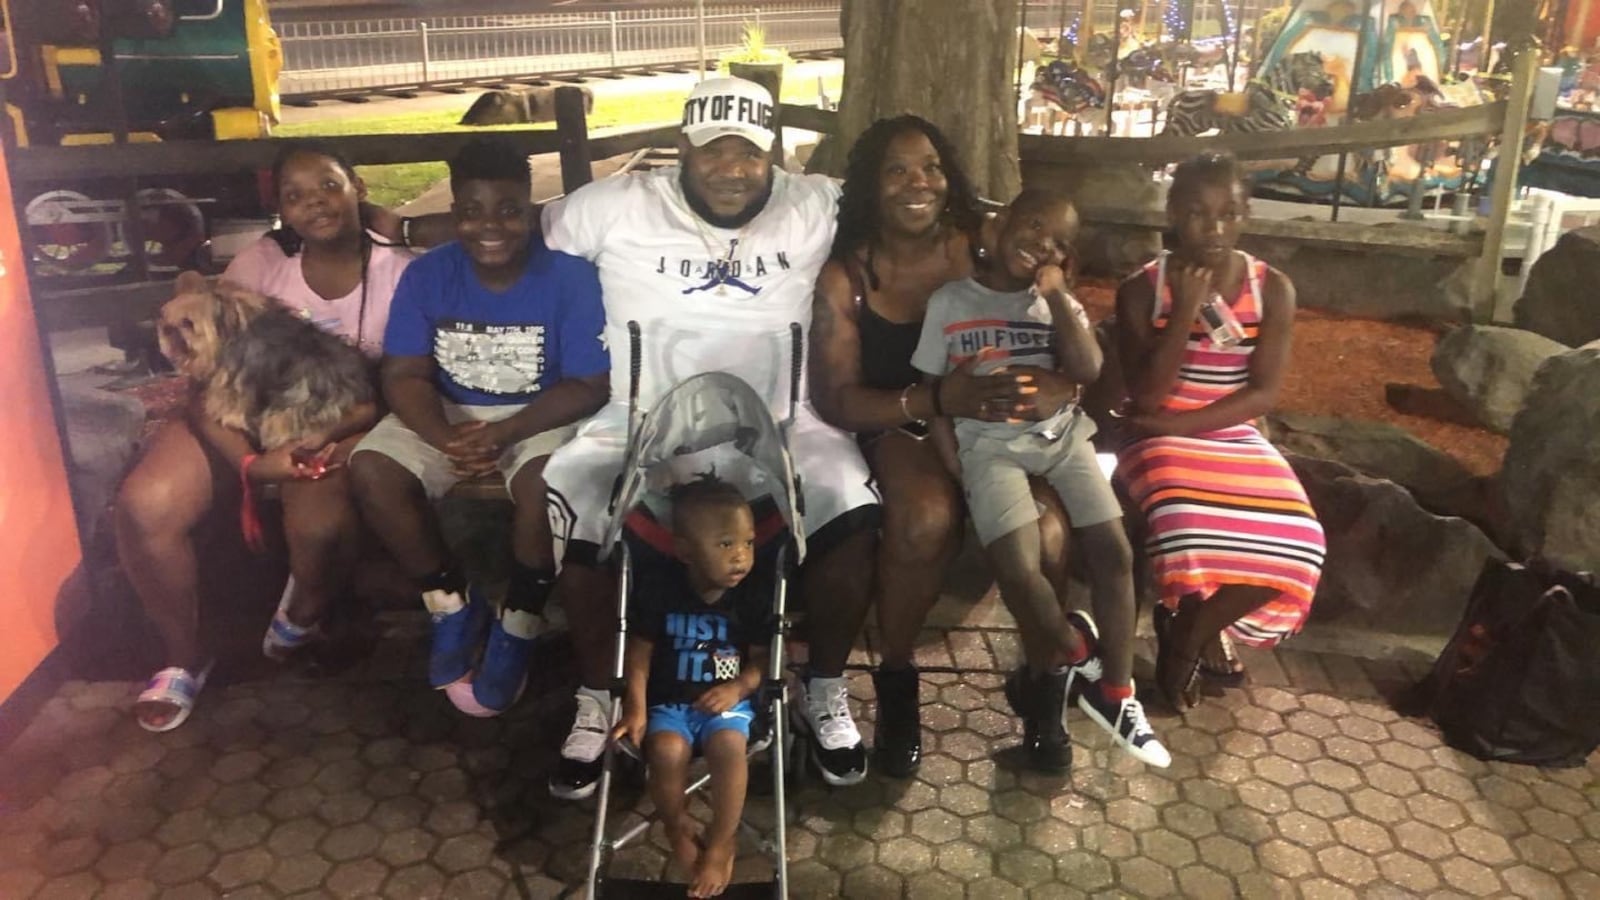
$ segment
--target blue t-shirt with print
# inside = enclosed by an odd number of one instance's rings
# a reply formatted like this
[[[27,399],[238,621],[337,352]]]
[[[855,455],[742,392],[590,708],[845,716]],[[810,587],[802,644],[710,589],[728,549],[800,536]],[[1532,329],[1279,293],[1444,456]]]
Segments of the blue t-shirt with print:
[[[610,371],[609,355],[603,339],[605,317],[596,268],[587,260],[547,249],[537,235],[522,277],[501,293],[483,287],[466,252],[457,241],[438,246],[411,263],[396,286],[384,341],[385,353],[397,356],[433,356],[437,364],[436,384],[444,398],[463,405],[522,405],[562,380],[600,375]]]

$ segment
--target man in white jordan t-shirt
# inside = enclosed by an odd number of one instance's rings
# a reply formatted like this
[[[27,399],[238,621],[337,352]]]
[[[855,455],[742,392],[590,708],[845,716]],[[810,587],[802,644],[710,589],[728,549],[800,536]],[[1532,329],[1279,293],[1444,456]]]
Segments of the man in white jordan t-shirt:
[[[769,92],[748,80],[720,78],[701,82],[686,101],[680,167],[615,177],[586,186],[544,210],[544,231],[548,247],[592,260],[599,270],[606,315],[606,339],[613,354],[610,404],[582,427],[578,436],[551,456],[545,474],[561,572],[556,593],[565,600],[582,675],[576,721],[550,785],[557,797],[582,798],[593,792],[610,718],[610,684],[616,623],[610,576],[595,561],[607,522],[610,492],[624,459],[629,392],[628,322],[638,322],[641,335],[640,410],[646,410],[671,387],[697,372],[726,371],[740,376],[766,398],[776,417],[786,416],[791,402],[791,323],[809,328],[814,283],[831,245],[839,188],[825,176],[793,176],[771,165],[773,105]],[[810,664],[803,707],[811,733],[811,750],[828,782],[853,785],[866,775],[866,755],[847,703],[843,666],[868,607],[879,499],[853,438],[819,421],[803,396],[789,446],[803,485],[809,551],[799,587],[809,613]]]

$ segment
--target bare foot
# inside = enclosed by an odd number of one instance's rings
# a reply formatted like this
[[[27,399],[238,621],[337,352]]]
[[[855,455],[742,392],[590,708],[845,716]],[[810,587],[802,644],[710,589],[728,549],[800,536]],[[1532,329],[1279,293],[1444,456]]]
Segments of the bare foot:
[[[708,845],[701,855],[690,882],[688,896],[692,898],[707,898],[722,895],[732,878],[736,852],[736,841],[730,840],[724,843]]]
[[[686,875],[693,879],[700,861],[702,848],[695,824],[686,814],[675,823],[668,823],[666,829],[668,841],[672,848],[674,858],[682,868]]]

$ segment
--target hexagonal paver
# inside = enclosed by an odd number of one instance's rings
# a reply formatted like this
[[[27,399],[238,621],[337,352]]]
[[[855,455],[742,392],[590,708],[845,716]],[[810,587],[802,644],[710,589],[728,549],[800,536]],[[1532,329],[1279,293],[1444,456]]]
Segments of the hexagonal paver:
[[[427,858],[432,852],[437,840],[429,833],[416,828],[408,828],[387,835],[380,846],[378,852],[379,858],[397,868],[419,862]]]
[[[1248,845],[1234,838],[1219,834],[1207,836],[1197,841],[1197,849],[1202,862],[1219,870],[1234,875],[1240,875],[1257,870],[1257,865],[1253,849]]]
[[[1372,820],[1385,824],[1393,824],[1409,819],[1410,813],[1403,799],[1368,787],[1362,787],[1351,793],[1348,799],[1355,812]]]
[[[1489,896],[1502,890],[1501,882],[1494,870],[1474,860],[1461,856],[1455,856],[1440,863],[1439,868],[1446,882],[1451,886],[1472,896]]]
[[[1317,870],[1316,862],[1310,851],[1280,838],[1266,842],[1256,847],[1256,854],[1262,866],[1267,870],[1286,878],[1295,879],[1310,875]]]
[[[1291,760],[1276,756],[1267,756],[1252,761],[1252,768],[1263,779],[1286,788],[1305,783],[1308,777],[1304,766]]]
[[[1342,843],[1370,856],[1374,856],[1394,847],[1393,839],[1386,829],[1370,821],[1359,817],[1351,816],[1334,821],[1334,830]]]
[[[207,844],[190,844],[168,850],[154,863],[149,873],[152,880],[161,885],[173,886],[197,880],[212,868],[218,857],[216,851]]]
[[[385,882],[383,886],[383,896],[397,900],[406,900],[442,897],[446,876],[438,868],[425,863],[405,867],[394,871]]]
[[[252,847],[223,854],[209,873],[209,878],[225,891],[229,891],[262,881],[271,873],[276,861],[271,853],[260,847]]]
[[[906,880],[906,895],[919,898],[935,898],[935,900],[964,900],[966,894],[963,882],[950,874],[940,871],[924,871]],[[810,896],[829,896],[825,893],[815,893]]]
[[[1279,833],[1286,839],[1303,847],[1313,849],[1332,843],[1334,838],[1334,832],[1324,820],[1296,810],[1274,818],[1274,824]]]
[[[922,841],[908,836],[889,840],[878,846],[877,857],[880,864],[903,875],[910,875],[930,869],[933,859],[933,850]]]
[[[993,854],[983,848],[961,842],[952,842],[940,846],[935,853],[935,865],[938,869],[964,881],[970,881],[991,874],[994,868],[995,859]]]
[[[1228,897],[1234,895],[1234,888],[1231,879],[1214,869],[1201,865],[1190,865],[1178,870],[1176,876],[1180,893],[1186,897]]]
[[[101,886],[97,877],[92,872],[79,872],[54,879],[41,887],[33,896],[34,900],[79,900],[97,895]]]
[[[1419,893],[1435,890],[1439,887],[1440,881],[1432,866],[1409,853],[1396,851],[1385,854],[1377,858],[1376,862],[1380,875],[1386,880],[1408,891]]]
[[[964,822],[964,833],[968,842],[991,852],[996,852],[1023,845],[1022,827],[1011,821],[988,815],[971,817]]]
[[[896,872],[879,865],[868,865],[849,872],[844,879],[844,897],[883,897],[900,896],[904,888],[904,882],[902,876]]]
[[[416,798],[407,796],[385,799],[375,805],[367,820],[381,831],[394,832],[418,825],[422,822],[428,810],[427,804]]]
[[[1510,846],[1502,836],[1474,824],[1451,833],[1452,840],[1462,853],[1477,861],[1493,865],[1513,862],[1515,856]]]
[[[1106,806],[1106,822],[1121,826],[1137,833],[1159,825],[1162,818],[1151,805],[1132,798],[1109,802]]]
[[[1336,879],[1347,884],[1358,887],[1368,884],[1378,877],[1377,868],[1371,857],[1351,847],[1343,846],[1335,846],[1317,850],[1317,859],[1324,872]]]
[[[941,788],[939,794],[939,806],[955,815],[966,817],[990,811],[990,794],[976,786],[968,783],[960,783]]]
[[[933,809],[915,813],[911,818],[911,834],[931,844],[941,844],[958,838],[962,832],[961,820],[950,812],[942,809]]]
[[[1119,884],[1125,890],[1139,896],[1156,897],[1171,896],[1177,888],[1172,869],[1150,859],[1136,858],[1119,861],[1116,865]]]
[[[353,898],[375,895],[391,870],[377,859],[366,858],[338,864],[329,874],[324,882],[324,888],[339,898]]]
[[[1114,883],[1115,875],[1111,863],[1102,857],[1088,850],[1074,850],[1063,854],[1056,859],[1057,879],[1089,893],[1106,890]]]
[[[1194,842],[1180,834],[1164,828],[1156,828],[1138,834],[1138,839],[1141,850],[1146,857],[1168,868],[1176,870],[1197,861],[1197,853]]]
[[[824,837],[819,843],[820,859],[840,871],[845,871],[873,862],[876,855],[876,848],[873,842],[853,832],[842,832]]]

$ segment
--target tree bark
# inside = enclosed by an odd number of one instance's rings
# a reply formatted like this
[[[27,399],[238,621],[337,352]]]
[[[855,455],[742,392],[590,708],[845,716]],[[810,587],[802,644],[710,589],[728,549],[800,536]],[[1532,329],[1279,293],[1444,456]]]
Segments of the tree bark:
[[[834,175],[842,174],[846,150],[872,121],[905,113],[917,114],[935,123],[952,141],[975,188],[986,197],[1007,202],[1021,190],[1017,146],[1017,100],[1014,89],[1018,41],[1018,5],[1013,2],[951,2],[947,0],[844,0],[840,17],[845,37],[845,65],[838,133],[821,164]]]

